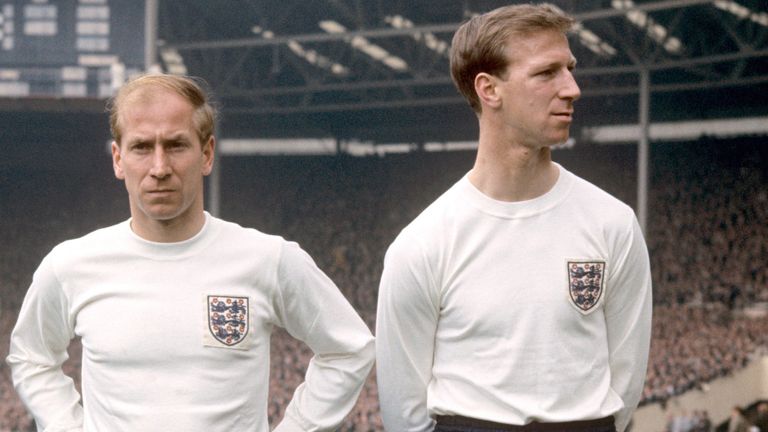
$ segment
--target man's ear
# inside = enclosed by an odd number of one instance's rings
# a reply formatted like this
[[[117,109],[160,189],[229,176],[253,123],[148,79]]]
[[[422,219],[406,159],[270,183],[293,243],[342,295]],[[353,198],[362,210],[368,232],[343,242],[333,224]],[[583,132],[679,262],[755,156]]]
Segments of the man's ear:
[[[203,175],[206,176],[210,174],[212,170],[215,157],[215,151],[216,141],[214,136],[212,135],[206,143],[202,146],[203,158]]]
[[[111,146],[112,159],[113,163],[113,168],[115,175],[115,177],[121,180],[125,180],[125,176],[121,166],[122,158],[120,152],[120,146],[114,141],[112,141]]]
[[[497,83],[498,79],[492,75],[482,72],[476,75],[474,83],[476,92],[480,101],[482,106],[488,106],[492,108],[497,108],[501,102],[497,87]]]

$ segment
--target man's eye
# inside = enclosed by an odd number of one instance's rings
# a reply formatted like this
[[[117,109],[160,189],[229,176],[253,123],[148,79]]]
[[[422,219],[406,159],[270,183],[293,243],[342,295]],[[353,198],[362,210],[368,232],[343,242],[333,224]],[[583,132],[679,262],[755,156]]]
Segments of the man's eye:
[[[149,144],[143,143],[139,143],[132,146],[132,150],[140,152],[144,152],[149,151],[151,147]]]

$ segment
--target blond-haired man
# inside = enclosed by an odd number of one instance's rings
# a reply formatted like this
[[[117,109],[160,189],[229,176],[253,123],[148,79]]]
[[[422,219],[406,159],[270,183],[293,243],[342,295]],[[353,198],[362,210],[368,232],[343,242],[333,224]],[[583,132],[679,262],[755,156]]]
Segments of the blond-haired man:
[[[309,365],[305,382],[296,389],[277,432],[333,430],[352,408],[373,362],[373,338],[367,327],[334,285],[297,244],[216,218],[203,211],[203,178],[212,171],[215,144],[214,129],[215,112],[201,87],[193,79],[168,75],[144,75],[122,86],[111,105],[112,157],[115,176],[126,183],[131,219],[60,244],[47,255],[35,273],[11,338],[9,362],[17,391],[33,415],[39,431],[228,431],[268,431],[268,409],[270,333],[275,326],[284,327],[291,335],[307,343],[315,354]],[[82,338],[82,401],[71,380],[61,371],[70,340],[76,336]]]

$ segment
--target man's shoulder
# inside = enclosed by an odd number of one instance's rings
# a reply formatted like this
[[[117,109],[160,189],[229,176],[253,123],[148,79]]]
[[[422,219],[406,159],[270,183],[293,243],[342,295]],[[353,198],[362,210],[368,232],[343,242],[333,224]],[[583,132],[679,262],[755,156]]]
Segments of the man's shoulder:
[[[413,250],[415,245],[429,245],[443,236],[458,217],[457,208],[461,207],[460,181],[444,192],[424,209],[402,229],[390,247]],[[428,246],[426,249],[435,249]]]
[[[54,247],[53,251],[64,251],[69,252],[73,250],[81,249],[90,245],[97,245],[106,246],[114,243],[117,238],[129,228],[129,221],[123,221],[116,224],[109,226],[97,228],[78,237],[74,237],[67,240],[63,241]]]
[[[574,174],[570,174],[574,177],[574,186],[572,191],[571,198],[583,203],[583,208],[587,210],[593,210],[596,215],[601,217],[610,219],[615,218],[621,219],[634,218],[634,211],[628,204],[601,188],[587,180]]]
[[[212,224],[220,229],[222,233],[230,235],[240,235],[257,238],[265,238],[280,237],[266,233],[255,227],[245,226],[238,222],[223,219],[215,217],[211,217]]]
[[[74,237],[63,241],[53,246],[43,259],[43,263],[48,263],[55,268],[70,268],[81,262],[96,262],[102,256],[110,250],[119,250],[123,247],[124,243],[121,239],[121,235],[125,235],[123,230],[129,230],[128,220],[114,225],[95,229],[78,237]]]
[[[288,241],[285,238],[279,235],[264,232],[257,228],[244,226],[237,222],[225,220],[217,218],[212,218],[215,228],[219,233],[219,241],[228,242],[233,247],[242,247],[251,248],[255,246],[279,249]]]
[[[567,224],[572,224],[588,230],[604,239],[609,244],[621,248],[631,243],[634,234],[638,232],[639,228],[637,217],[633,208],[604,190],[584,179],[574,176],[576,179],[569,195],[568,202],[563,212],[560,212],[561,220]]]

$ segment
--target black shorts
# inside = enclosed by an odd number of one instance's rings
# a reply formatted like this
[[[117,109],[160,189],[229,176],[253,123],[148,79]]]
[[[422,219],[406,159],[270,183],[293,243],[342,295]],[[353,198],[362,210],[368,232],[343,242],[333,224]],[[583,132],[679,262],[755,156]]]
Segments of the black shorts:
[[[613,416],[599,419],[556,423],[544,423],[534,422],[522,426],[505,424],[459,416],[437,416],[434,432],[506,432],[510,431],[517,432],[616,432],[615,423]]]

